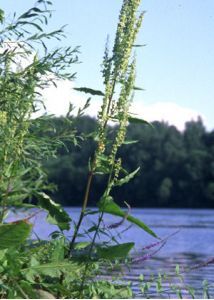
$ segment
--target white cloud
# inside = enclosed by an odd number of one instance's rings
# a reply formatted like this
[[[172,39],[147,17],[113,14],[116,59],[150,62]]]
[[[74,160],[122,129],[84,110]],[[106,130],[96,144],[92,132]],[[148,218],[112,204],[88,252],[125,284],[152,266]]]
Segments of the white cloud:
[[[76,115],[78,108],[83,107],[85,103],[89,96],[83,93],[78,92],[73,89],[73,84],[67,80],[62,80],[57,83],[57,87],[51,86],[42,91],[42,94],[45,100],[44,102],[48,113],[53,114],[60,116],[64,115],[68,112],[69,106],[70,102],[76,109],[72,112]],[[91,104],[87,110],[86,113],[91,116],[96,117],[101,104],[101,98],[93,97]]]
[[[178,129],[183,130],[186,122],[192,120],[197,120],[198,116],[202,114],[190,108],[182,106],[172,102],[157,102],[148,105],[139,101],[134,101],[134,102],[131,108],[131,112],[136,114],[146,120],[151,122],[156,120],[161,121],[167,121],[171,125],[175,125]],[[75,114],[78,108],[83,106],[88,98],[87,95],[73,90],[73,84],[68,81],[60,81],[56,89],[53,85],[42,92],[45,99],[45,103],[48,112],[57,115],[57,116],[64,115],[67,113],[70,101],[76,108],[74,112]],[[92,97],[91,104],[89,108],[87,109],[86,114],[91,116],[96,117],[101,105],[102,97]],[[206,121],[203,115],[202,120]]]
[[[171,125],[175,125],[178,129],[183,130],[187,121],[192,120],[197,120],[198,116],[200,115],[207,126],[207,121],[205,117],[195,110],[190,108],[179,105],[173,102],[156,102],[152,104],[146,104],[136,100],[131,107],[131,112],[150,122],[155,120],[168,122]],[[58,116],[65,115],[68,111],[69,103],[72,103],[76,109],[73,111],[74,115],[76,114],[79,107],[83,107],[88,97],[84,94],[79,93],[73,89],[73,84],[67,80],[62,80],[57,82],[57,88],[52,85],[44,90],[41,91],[45,100],[45,104],[48,113]],[[9,48],[12,50],[15,48],[18,54],[15,59],[15,63],[12,67],[15,71],[19,68],[26,68],[33,60],[33,58],[36,53],[26,56],[22,49],[18,48],[16,43],[7,42],[4,46],[0,48],[0,53]],[[90,105],[85,114],[96,117],[101,105],[102,97],[93,97]],[[32,115],[35,117],[39,115],[45,111],[41,111]]]

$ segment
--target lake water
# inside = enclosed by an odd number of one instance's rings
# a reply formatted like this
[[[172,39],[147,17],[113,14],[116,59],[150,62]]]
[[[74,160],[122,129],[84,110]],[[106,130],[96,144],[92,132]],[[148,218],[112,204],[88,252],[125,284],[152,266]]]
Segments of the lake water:
[[[214,284],[214,262],[205,267],[197,268],[189,272],[186,272],[187,269],[203,263],[210,259],[214,258],[214,210],[170,209],[132,209],[131,214],[146,223],[161,239],[171,235],[166,244],[152,257],[148,260],[139,261],[138,259],[146,253],[142,251],[142,247],[158,241],[133,224],[130,229],[126,230],[130,223],[126,221],[118,228],[113,233],[118,236],[121,231],[124,231],[119,242],[135,242],[135,250],[131,253],[137,261],[130,266],[130,270],[124,267],[124,276],[127,281],[131,281],[133,285],[133,289],[137,298],[141,297],[139,285],[139,275],[143,274],[147,280],[152,271],[155,276],[158,272],[170,274],[174,278],[176,264],[179,264],[181,273],[184,272],[183,276],[185,283],[197,288],[201,286],[203,280],[208,280],[209,284]],[[48,225],[45,221],[45,213],[41,212],[33,219],[34,224],[34,231],[40,238],[44,239],[48,238],[49,234],[58,228],[52,225]],[[72,208],[65,208],[75,222],[77,220],[80,210],[79,208]],[[105,226],[109,226],[119,219],[110,215],[106,214],[104,218],[104,222]],[[96,215],[90,215],[85,220],[83,226],[88,229],[96,220]],[[202,297],[201,289],[195,294]],[[66,232],[66,236],[71,236],[73,232]],[[214,289],[210,288],[211,295],[214,296]],[[148,253],[156,250],[158,248],[151,248]],[[154,286],[150,291],[154,293]],[[169,282],[165,284],[166,290]]]

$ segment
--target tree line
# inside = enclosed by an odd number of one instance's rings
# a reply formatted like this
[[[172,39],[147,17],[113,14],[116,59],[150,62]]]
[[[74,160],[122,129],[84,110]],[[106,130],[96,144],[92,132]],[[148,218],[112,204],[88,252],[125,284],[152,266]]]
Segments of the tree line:
[[[207,131],[201,119],[199,117],[197,121],[190,121],[186,123],[184,132],[179,131],[175,126],[171,126],[164,122],[155,121],[151,125],[133,124],[129,124],[127,133],[126,141],[119,154],[122,158],[125,169],[132,173],[139,165],[140,170],[133,180],[121,187],[116,187],[113,194],[118,203],[123,206],[125,200],[132,207],[167,207],[176,208],[180,207],[187,208],[214,208],[214,131]],[[58,157],[45,162],[45,165],[50,181],[57,185],[57,188],[52,196],[56,201],[66,206],[80,206],[84,195],[85,185],[87,180],[88,166],[96,145],[93,133],[96,131],[97,125],[96,119],[85,116],[72,120],[76,133],[79,138],[75,145],[68,142],[59,149]],[[90,195],[89,204],[93,207],[102,194],[106,183],[105,177],[97,175],[94,180],[93,188]],[[65,126],[65,121],[63,117],[53,119],[54,125],[60,131]],[[114,135],[115,125],[109,128],[110,134]]]

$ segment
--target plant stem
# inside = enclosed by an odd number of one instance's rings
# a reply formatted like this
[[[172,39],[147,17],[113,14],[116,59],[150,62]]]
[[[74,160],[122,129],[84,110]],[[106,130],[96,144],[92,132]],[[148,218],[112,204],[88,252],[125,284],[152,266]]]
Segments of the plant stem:
[[[92,251],[94,246],[95,242],[99,229],[101,223],[103,218],[104,213],[103,211],[100,215],[96,229],[93,239],[90,246],[88,255],[89,259],[91,258]],[[87,272],[88,269],[90,265],[89,262],[91,260],[89,260],[86,264],[85,269],[85,271],[82,278],[82,282],[81,282],[79,298],[81,298],[83,295],[82,294],[86,278]]]
[[[81,211],[77,225],[75,229],[74,234],[69,246],[69,255],[71,255],[71,252],[73,249],[74,244],[79,231],[81,225],[85,214],[85,209],[86,209],[89,197],[90,189],[91,189],[91,185],[94,173],[93,170],[95,170],[96,166],[96,155],[95,157],[92,166],[92,171],[89,172],[86,188],[86,189],[82,206]],[[112,92],[108,102],[107,113],[108,116],[110,109],[112,100],[114,93],[116,82],[116,76],[113,80],[112,87]],[[103,128],[105,131],[107,124],[108,120],[106,120],[104,125]]]
[[[16,286],[20,292],[21,294],[24,298],[25,299],[29,299],[28,295],[24,292],[20,285],[17,283]]]
[[[104,213],[103,211],[102,211],[99,217],[98,223],[90,246],[88,256],[90,260],[92,252],[95,243],[100,226],[101,223],[103,219]],[[79,297],[81,298],[83,296],[82,294],[84,285],[86,278],[87,271],[89,267],[89,263],[87,262],[86,264],[85,271],[83,275],[83,277],[80,289],[80,293]],[[108,195],[110,193],[111,185],[111,181],[113,170],[113,165],[111,171],[109,175],[108,182],[105,194]]]
[[[112,90],[111,94],[109,98],[107,110],[107,117],[109,114],[110,110],[113,97],[116,84],[116,79],[117,79],[116,75],[113,79],[112,86]],[[107,125],[108,120],[107,118],[103,127],[104,129],[104,131]]]
[[[0,220],[0,224],[2,224],[4,219],[4,215],[7,209],[7,202],[9,191],[11,179],[10,177],[7,185],[7,187],[6,192],[1,202],[1,209]]]
[[[73,248],[74,244],[80,227],[85,214],[85,210],[87,206],[90,191],[93,175],[93,171],[90,171],[88,177],[86,189],[85,194],[81,211],[79,219],[76,227],[75,230],[73,237],[70,243],[69,250],[70,255]]]

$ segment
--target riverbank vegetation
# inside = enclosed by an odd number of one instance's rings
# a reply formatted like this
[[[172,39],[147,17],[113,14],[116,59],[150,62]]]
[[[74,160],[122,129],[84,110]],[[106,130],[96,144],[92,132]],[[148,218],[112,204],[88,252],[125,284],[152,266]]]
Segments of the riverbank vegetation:
[[[141,228],[143,232],[156,239],[156,243],[144,248],[148,250],[156,246],[162,247],[166,241],[157,236],[143,221],[131,216],[130,203],[126,202],[127,210],[122,210],[114,191],[132,180],[139,171],[137,164],[131,170],[127,169],[122,148],[135,145],[135,141],[128,140],[129,132],[128,123],[148,123],[129,114],[129,107],[133,97],[136,60],[133,50],[136,36],[140,28],[144,13],[138,13],[140,0],[124,0],[121,10],[114,45],[112,51],[106,46],[102,71],[105,87],[103,92],[87,88],[79,88],[80,91],[103,96],[103,100],[95,130],[90,132],[78,131],[78,124],[83,122],[82,114],[89,104],[89,100],[75,119],[71,117],[72,105],[66,117],[57,120],[46,114],[40,116],[36,115],[44,105],[42,91],[52,84],[56,86],[60,80],[73,80],[75,75],[72,71],[72,65],[78,61],[78,47],[56,48],[64,37],[63,28],[48,33],[45,29],[52,12],[50,1],[38,0],[36,5],[17,17],[15,13],[10,21],[4,19],[4,12],[0,10],[1,33],[0,42],[0,202],[0,298],[133,298],[131,285],[123,281],[122,266],[132,264],[130,253],[134,246],[132,240],[122,244],[112,230],[119,227],[125,220]],[[89,157],[85,158],[86,167],[81,175],[85,188],[82,197],[82,207],[78,222],[74,222],[61,205],[52,199],[56,187],[49,181],[47,169],[63,152],[71,150],[70,161],[78,163],[74,148],[85,147],[82,141],[93,144]],[[47,222],[56,225],[58,229],[50,235],[50,239],[44,241],[38,236],[36,240],[30,239],[33,226],[30,220],[42,210],[47,212]],[[96,201],[96,209],[90,209],[88,205],[95,181],[102,177],[105,183]],[[21,211],[29,212],[26,218],[8,222],[8,217],[12,211]],[[88,215],[96,215],[98,221],[89,228],[82,228],[82,221]],[[118,221],[108,227],[102,222],[105,213],[120,217]],[[105,280],[106,270],[118,272],[110,281]],[[117,124],[113,132],[108,125],[112,120]],[[141,286],[143,291],[147,290],[144,280],[141,276]],[[140,259],[144,260],[152,256],[146,252]],[[53,40],[57,43],[53,50],[49,48]],[[160,277],[156,280],[158,289],[161,287]],[[63,230],[67,230],[71,233],[65,236]],[[78,168],[73,172],[79,177]]]
[[[102,273],[100,266],[106,264],[110,267],[112,261],[126,259],[134,244],[130,242],[121,244],[109,234],[109,230],[104,230],[102,222],[104,213],[113,214],[134,223],[152,236],[157,238],[156,234],[141,221],[124,212],[113,199],[110,192],[116,185],[120,186],[132,179],[139,169],[129,174],[123,169],[121,159],[118,155],[118,150],[125,140],[126,130],[129,114],[129,107],[133,92],[135,77],[135,58],[132,54],[132,48],[143,18],[143,13],[137,13],[140,1],[124,1],[121,11],[114,46],[111,54],[106,44],[102,71],[104,80],[105,90],[102,94],[103,102],[98,119],[98,124],[95,137],[96,148],[89,164],[88,176],[79,221],[74,223],[64,209],[50,198],[49,193],[53,190],[43,166],[43,162],[57,155],[57,149],[64,146],[77,143],[80,138],[73,128],[73,121],[69,118],[72,106],[63,122],[63,130],[57,130],[53,125],[52,116],[45,115],[35,116],[43,105],[42,91],[52,84],[56,86],[59,80],[73,80],[72,65],[78,61],[78,47],[56,48],[50,49],[49,40],[61,41],[64,37],[63,28],[50,32],[45,30],[52,13],[50,1],[38,0],[36,5],[18,17],[14,14],[12,21],[5,20],[3,10],[0,11],[1,30],[0,77],[1,112],[0,127],[0,177],[0,199],[1,203],[0,226],[0,292],[1,298],[67,298],[122,297],[127,298],[132,294],[129,287],[100,280],[97,276]],[[47,211],[47,222],[57,225],[59,230],[53,233],[50,241],[28,241],[32,230],[31,217],[38,213],[38,209]],[[93,177],[100,173],[108,178],[102,196],[97,203],[97,209],[91,212],[87,207]],[[82,222],[88,214],[98,214],[98,222],[91,228],[85,229],[84,237],[91,235],[86,243],[78,243]],[[34,212],[24,219],[7,223],[7,217],[11,210],[35,208]],[[110,139],[108,135],[108,122],[113,118],[118,124],[115,139]],[[104,234],[110,237],[110,241],[97,243],[97,237]],[[68,240],[63,234],[63,230],[71,230],[71,236]],[[80,90],[96,94],[96,90],[84,88]],[[116,86],[118,100],[114,100]],[[78,112],[78,116],[82,115],[84,108]]]

